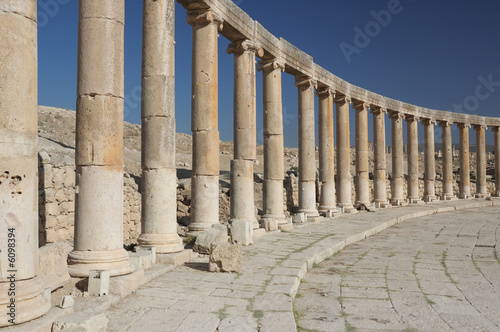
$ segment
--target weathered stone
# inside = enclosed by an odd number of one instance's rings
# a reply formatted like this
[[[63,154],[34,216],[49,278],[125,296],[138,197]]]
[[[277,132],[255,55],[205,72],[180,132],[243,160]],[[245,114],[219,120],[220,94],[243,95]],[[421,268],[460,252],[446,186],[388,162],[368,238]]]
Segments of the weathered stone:
[[[104,313],[99,313],[87,311],[88,312],[82,312],[74,313],[59,319],[53,324],[52,331],[55,332],[71,331],[80,332],[105,332],[107,327],[108,319]]]
[[[209,260],[209,271],[214,272],[233,272],[240,273],[242,269],[242,254],[241,245],[237,244],[224,243],[212,246]]]
[[[62,297],[59,306],[59,308],[64,309],[72,307],[74,304],[74,300],[73,296],[70,295],[66,295]]]
[[[228,231],[226,226],[221,224],[213,224],[212,227],[201,233],[197,235],[195,243],[192,250],[201,254],[210,254],[211,247],[218,244],[228,242],[229,237],[228,236]]]

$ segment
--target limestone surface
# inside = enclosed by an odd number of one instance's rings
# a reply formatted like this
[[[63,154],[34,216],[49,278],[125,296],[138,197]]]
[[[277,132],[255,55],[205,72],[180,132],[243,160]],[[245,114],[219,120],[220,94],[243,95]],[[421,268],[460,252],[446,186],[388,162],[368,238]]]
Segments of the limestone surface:
[[[193,249],[197,253],[209,255],[212,247],[222,243],[227,243],[229,238],[228,233],[227,226],[219,224],[213,224],[212,227],[201,233],[197,236]]]
[[[214,272],[233,272],[240,273],[242,268],[242,254],[241,245],[237,244],[223,243],[217,245],[212,248],[209,259],[209,271]]]

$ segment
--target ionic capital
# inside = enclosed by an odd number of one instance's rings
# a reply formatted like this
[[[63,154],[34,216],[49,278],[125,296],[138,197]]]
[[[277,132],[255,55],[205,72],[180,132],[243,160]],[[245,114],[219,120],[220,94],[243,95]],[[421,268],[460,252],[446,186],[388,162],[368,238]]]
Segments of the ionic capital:
[[[251,52],[255,53],[260,59],[264,54],[264,50],[260,45],[253,41],[247,39],[245,40],[238,41],[230,44],[227,49],[227,53],[230,54],[234,53],[236,55],[240,55],[246,52]]]
[[[391,111],[393,110],[389,111],[389,118],[391,119],[398,120],[403,119],[405,118],[405,114],[402,113],[397,111]]]
[[[335,94],[336,94],[335,90],[329,87],[324,87],[326,88],[321,88],[316,91],[316,95],[320,97],[333,98],[335,98]]]
[[[451,127],[453,124],[453,122],[448,120],[440,120],[439,122],[439,126],[444,128],[445,127]]]
[[[376,105],[370,105],[370,112],[375,115],[385,114],[387,113],[387,109],[384,108]]]
[[[261,60],[257,65],[257,70],[259,71],[270,70],[274,70],[281,69],[282,72],[286,71],[285,70],[285,63],[281,59],[277,59],[276,58],[272,59],[266,60]]]
[[[496,126],[494,127],[492,127],[492,131],[495,132],[500,132],[500,127]]]
[[[433,126],[437,124],[436,120],[428,118],[424,118],[423,120],[422,118],[422,124],[428,126]]]
[[[305,86],[308,87],[314,87],[316,90],[317,86],[317,81],[307,76],[303,76],[305,77],[296,77],[295,82],[295,87]]]
[[[353,99],[353,108],[357,111],[367,111],[370,106],[370,105],[364,102],[364,101]]]
[[[473,129],[477,131],[481,131],[481,130],[483,131],[488,129],[489,128],[485,125],[481,124],[482,125],[473,125]]]
[[[405,115],[405,120],[410,123],[414,122],[418,122],[420,121],[420,117],[413,115],[407,115],[409,114]]]
[[[345,95],[337,95],[337,96],[334,101],[337,104],[351,104],[352,101],[351,98]]]
[[[221,31],[223,27],[223,20],[221,16],[215,12],[211,10],[195,10],[193,11],[189,11],[187,15],[187,23],[193,26],[199,25],[214,24],[218,26],[219,31]]]
[[[467,123],[457,123],[457,127],[461,129],[469,129],[471,128],[471,124]]]

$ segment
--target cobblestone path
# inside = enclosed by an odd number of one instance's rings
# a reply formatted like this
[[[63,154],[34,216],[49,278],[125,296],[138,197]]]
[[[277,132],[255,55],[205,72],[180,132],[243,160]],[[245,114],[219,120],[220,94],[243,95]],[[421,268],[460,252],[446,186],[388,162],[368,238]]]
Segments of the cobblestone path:
[[[352,245],[318,265],[306,275],[301,284],[294,303],[298,331],[496,331],[500,331],[500,259],[497,246],[500,239],[500,207],[494,207],[490,209],[459,211],[415,219],[395,226],[365,240]]]

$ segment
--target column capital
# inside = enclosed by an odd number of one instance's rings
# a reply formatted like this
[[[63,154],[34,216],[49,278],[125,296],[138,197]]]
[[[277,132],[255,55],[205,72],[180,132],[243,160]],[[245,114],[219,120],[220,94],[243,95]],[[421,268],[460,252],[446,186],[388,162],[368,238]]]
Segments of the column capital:
[[[463,129],[467,129],[471,128],[471,124],[467,123],[457,123],[457,127]]]
[[[187,23],[193,26],[197,25],[212,24],[217,24],[219,31],[223,29],[223,20],[221,16],[217,13],[209,9],[207,10],[198,10],[188,11],[187,16]]]
[[[387,109],[376,105],[371,104],[373,105],[370,105],[370,112],[373,114],[377,115],[381,114],[385,114],[387,113]]]
[[[246,39],[247,40],[242,40],[229,44],[229,45],[226,52],[230,54],[234,53],[236,55],[240,55],[248,51],[253,52],[260,58],[264,55],[264,50],[260,45],[253,41]]]
[[[352,101],[351,98],[345,95],[337,95],[334,101],[337,104],[343,104],[348,103],[346,104],[351,104]]]
[[[473,129],[477,131],[482,130],[486,130],[489,128],[485,125],[481,124],[480,125],[474,124],[473,127]]]
[[[285,70],[285,62],[280,59],[274,58],[272,59],[259,61],[257,65],[257,70],[260,71],[268,70],[268,69],[272,70],[281,69],[282,72],[286,71]]]
[[[300,77],[296,77],[295,80],[295,87],[304,86],[317,88],[317,81],[308,76],[304,76]]]
[[[363,101],[355,99],[353,99],[353,108],[357,111],[367,111],[369,107],[370,109],[370,104],[367,103]]]
[[[394,119],[398,120],[399,119],[403,119],[405,118],[405,114],[401,113],[402,112],[390,110],[389,113],[389,117],[390,119]]]
[[[493,126],[492,129],[493,132],[500,132],[500,127],[496,126]]]
[[[429,118],[423,118],[422,120],[422,124],[427,125],[436,125],[437,123],[437,121],[433,119]]]
[[[439,120],[439,126],[442,127],[451,127],[453,124],[453,122],[449,120]]]
[[[405,120],[408,122],[418,122],[420,121],[420,117],[413,115],[407,115],[409,114],[405,115]]]
[[[335,98],[336,92],[335,90],[329,87],[323,87],[325,88],[320,88],[316,91],[316,95],[320,97],[330,97]]]

